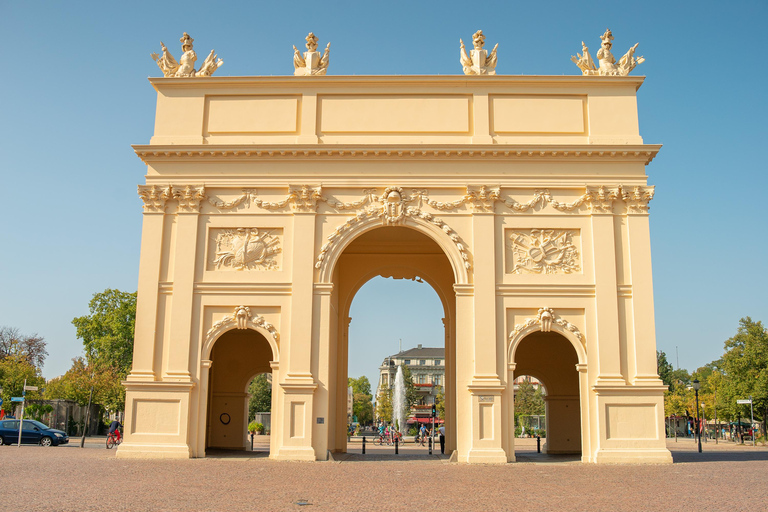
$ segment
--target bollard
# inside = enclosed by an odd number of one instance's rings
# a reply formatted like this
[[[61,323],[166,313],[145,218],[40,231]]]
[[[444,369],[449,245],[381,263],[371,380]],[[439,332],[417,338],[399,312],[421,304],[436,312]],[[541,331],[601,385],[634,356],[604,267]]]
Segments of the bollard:
[[[253,452],[254,438],[254,434],[252,433],[250,434],[251,446],[251,452]]]
[[[362,441],[362,454],[365,454],[366,452],[366,438],[367,437],[363,436]]]
[[[398,441],[399,441],[398,437],[395,437],[395,454],[399,454],[399,446]]]
[[[541,440],[540,435],[537,435],[537,453],[541,453]]]
[[[431,436],[430,437],[428,441],[429,447],[429,455],[432,455],[432,448],[433,442]]]

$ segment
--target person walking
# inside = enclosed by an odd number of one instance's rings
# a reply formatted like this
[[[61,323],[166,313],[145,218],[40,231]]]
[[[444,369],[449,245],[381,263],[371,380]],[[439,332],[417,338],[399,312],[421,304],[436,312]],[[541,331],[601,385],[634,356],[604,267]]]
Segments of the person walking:
[[[439,437],[441,454],[445,454],[445,428],[443,424],[439,429]]]

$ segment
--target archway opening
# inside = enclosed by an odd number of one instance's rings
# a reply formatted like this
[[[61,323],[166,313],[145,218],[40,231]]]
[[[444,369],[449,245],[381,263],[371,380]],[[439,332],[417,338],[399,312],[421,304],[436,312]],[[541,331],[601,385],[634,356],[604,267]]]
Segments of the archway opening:
[[[558,333],[537,331],[528,335],[520,341],[515,351],[514,358],[515,367],[514,376],[532,376],[545,387],[546,393],[544,397],[545,435],[542,441],[542,452],[552,455],[567,454],[581,454],[582,446],[579,377],[577,368],[578,356],[570,341]]]
[[[248,424],[250,419],[249,402],[250,397],[249,388],[255,377],[261,374],[271,374],[272,349],[266,339],[259,333],[250,329],[238,329],[225,332],[215,343],[211,352],[211,362],[206,427],[206,450],[226,450],[251,451],[251,440],[248,430]],[[269,452],[269,440],[264,448],[264,442],[259,443],[260,453]]]
[[[350,436],[349,427],[354,419],[347,412],[349,378],[367,377],[376,406],[369,421],[353,426],[356,431],[367,436],[368,442],[377,437],[379,427],[382,422],[391,427],[394,414],[391,396],[399,366],[406,373],[406,393],[409,403],[406,407],[404,424],[398,426],[406,441],[406,450],[414,447],[414,435],[422,424],[431,428],[432,404],[436,405],[438,416],[434,425],[454,424],[455,398],[455,316],[454,273],[451,264],[440,246],[427,235],[407,227],[381,227],[359,236],[343,252],[334,271],[334,288],[333,299],[338,315],[337,329],[331,346],[335,388],[330,391],[335,400],[330,409],[335,411],[335,424],[329,430],[329,450],[333,452],[361,453],[359,435]],[[455,428],[447,443],[450,450],[455,449]],[[419,445],[424,454],[428,454],[428,447]],[[359,370],[361,360],[365,360],[364,371]],[[439,443],[432,453],[440,453]]]

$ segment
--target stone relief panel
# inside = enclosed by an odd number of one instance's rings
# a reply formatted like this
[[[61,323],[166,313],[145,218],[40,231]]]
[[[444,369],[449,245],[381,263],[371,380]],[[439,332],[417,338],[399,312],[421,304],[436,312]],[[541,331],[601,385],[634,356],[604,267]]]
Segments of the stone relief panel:
[[[505,260],[507,273],[518,274],[564,274],[581,273],[580,256],[580,229],[519,229],[505,231],[506,243]]]
[[[232,271],[254,270],[261,271],[281,270],[282,264],[282,229],[268,228],[236,228],[228,229],[214,228],[209,231],[209,242],[207,262],[207,270]]]

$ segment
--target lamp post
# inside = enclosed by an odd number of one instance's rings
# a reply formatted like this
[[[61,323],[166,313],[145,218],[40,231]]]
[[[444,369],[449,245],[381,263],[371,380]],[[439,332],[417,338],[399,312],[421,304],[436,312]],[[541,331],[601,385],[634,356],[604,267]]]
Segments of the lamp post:
[[[699,407],[699,403],[698,392],[700,388],[700,382],[696,378],[692,383],[693,388],[695,392],[697,419],[698,446],[698,452],[700,453],[702,452],[701,439],[701,432],[700,428],[701,426],[700,422]]]

